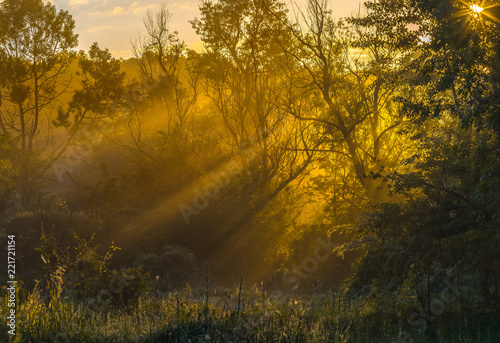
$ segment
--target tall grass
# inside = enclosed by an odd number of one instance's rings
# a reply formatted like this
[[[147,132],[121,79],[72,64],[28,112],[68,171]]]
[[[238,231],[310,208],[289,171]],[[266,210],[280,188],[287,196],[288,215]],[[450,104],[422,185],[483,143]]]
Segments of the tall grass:
[[[2,326],[0,336],[2,342],[110,342],[402,342],[400,326],[400,321],[372,313],[361,305],[352,303],[332,292],[275,299],[269,297],[257,287],[240,291],[240,286],[233,289],[209,290],[207,304],[206,289],[193,290],[188,286],[182,291],[168,294],[150,293],[142,295],[136,304],[128,308],[94,308],[84,301],[76,302],[56,292],[45,296],[36,290],[26,295],[19,305],[17,320],[17,336],[9,337],[6,326]],[[438,325],[433,337],[409,331],[414,342],[499,342],[498,328],[484,326],[474,332],[468,332],[458,327]],[[6,305],[2,303],[1,314],[5,319],[7,311]]]

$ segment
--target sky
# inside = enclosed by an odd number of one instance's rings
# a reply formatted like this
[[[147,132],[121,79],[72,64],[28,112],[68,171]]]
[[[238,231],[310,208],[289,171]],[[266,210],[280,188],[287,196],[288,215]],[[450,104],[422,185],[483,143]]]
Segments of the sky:
[[[59,9],[68,10],[75,20],[76,26],[76,31],[79,35],[79,44],[78,49],[88,50],[93,42],[98,42],[101,48],[107,47],[115,57],[127,58],[132,56],[131,49],[131,43],[140,33],[144,33],[143,19],[148,11],[157,11],[163,2],[172,14],[170,22],[170,28],[178,31],[181,39],[191,47],[195,49],[201,49],[201,43],[189,21],[201,16],[198,7],[201,1],[159,0],[48,0]],[[357,13],[359,9],[359,0],[330,0],[330,5],[333,11],[334,16],[338,18]],[[297,0],[298,5],[302,6],[307,0]]]

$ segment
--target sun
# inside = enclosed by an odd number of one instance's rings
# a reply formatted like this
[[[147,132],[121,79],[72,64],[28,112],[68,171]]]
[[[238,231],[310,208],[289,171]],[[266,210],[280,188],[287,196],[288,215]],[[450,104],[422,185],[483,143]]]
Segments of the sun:
[[[463,35],[473,27],[484,33],[488,26],[487,22],[500,23],[499,16],[500,5],[498,1],[486,0],[470,1],[458,0],[458,9],[452,17],[459,20],[465,24],[463,28]]]
[[[457,16],[464,16],[469,18],[469,20],[477,20],[481,21],[483,18],[485,7],[485,5],[484,0],[480,3],[479,3],[468,1],[459,0],[459,2],[463,5],[462,9],[463,10],[458,13],[457,12]]]
[[[471,3],[470,8],[472,12],[472,15],[477,17],[484,9],[484,8],[476,4],[472,4]]]
[[[481,0],[481,3],[460,0],[458,1],[466,8],[461,11],[457,13],[456,17],[467,16],[472,20],[477,20],[481,22],[481,25],[484,20],[492,22],[500,23],[498,16],[498,10],[500,6],[497,2],[490,3],[490,1],[485,0]]]

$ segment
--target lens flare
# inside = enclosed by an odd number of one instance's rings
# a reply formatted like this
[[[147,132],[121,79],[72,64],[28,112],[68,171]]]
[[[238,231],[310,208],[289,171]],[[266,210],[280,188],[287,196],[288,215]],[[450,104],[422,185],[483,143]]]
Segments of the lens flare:
[[[484,9],[480,6],[476,4],[472,4],[471,6],[470,4],[470,9],[472,10],[472,14],[475,16],[479,15],[483,10]]]

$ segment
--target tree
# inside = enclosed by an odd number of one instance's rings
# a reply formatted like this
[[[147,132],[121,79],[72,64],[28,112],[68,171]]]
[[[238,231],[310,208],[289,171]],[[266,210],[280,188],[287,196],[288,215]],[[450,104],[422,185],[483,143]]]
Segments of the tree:
[[[465,127],[474,125],[478,130],[492,128],[499,133],[498,106],[499,89],[498,85],[499,75],[498,65],[500,60],[498,35],[499,27],[498,20],[484,20],[493,17],[499,12],[499,6],[484,4],[485,10],[476,14],[466,3],[445,1],[435,4],[425,1],[415,1],[413,5],[420,14],[420,34],[426,37],[427,42],[418,46],[418,56],[412,66],[418,76],[413,79],[411,96],[404,97],[403,102],[407,114],[420,121],[444,113],[457,117]]]
[[[404,201],[381,204],[358,232],[359,243],[365,247],[366,253],[358,265],[350,287],[350,292],[384,300],[374,302],[381,306],[388,302],[386,295],[391,296],[392,305],[405,303],[417,309],[423,318],[417,318],[434,338],[436,333],[432,328],[437,309],[432,305],[441,300],[446,283],[459,283],[463,292],[453,306],[456,312],[446,309],[453,316],[463,321],[470,318],[495,319],[500,305],[494,290],[499,281],[494,270],[498,269],[499,220],[500,207],[499,188],[499,147],[497,119],[499,107],[494,103],[498,97],[498,86],[493,82],[498,76],[498,23],[485,21],[463,3],[447,1],[437,3],[428,1],[413,1],[405,4],[418,14],[420,41],[410,42],[409,48],[415,52],[411,65],[414,73],[408,74],[410,85],[407,92],[399,94],[397,101],[402,104],[405,115],[411,119],[414,127],[420,128],[420,135],[413,137],[419,143],[419,150],[405,162],[410,167],[408,171],[388,175],[392,185],[392,192]],[[384,6],[378,19],[399,26],[407,26],[407,18],[397,15],[391,6],[392,1],[380,1]]]
[[[66,89],[70,82],[62,79],[68,72],[73,55],[70,50],[78,44],[77,35],[73,33],[75,24],[68,12],[63,10],[57,11],[55,7],[49,3],[44,4],[42,0],[25,0],[21,1],[5,0],[0,6],[0,53],[1,65],[0,69],[2,93],[2,111],[0,115],[0,127],[4,133],[10,135],[20,148],[21,157],[34,151],[35,139],[43,128],[42,123],[44,115],[50,115],[51,106]]]
[[[67,172],[65,163],[73,163],[87,155],[92,145],[98,143],[95,138],[109,133],[112,128],[112,122],[123,108],[125,87],[124,83],[125,73],[121,71],[120,61],[116,60],[107,49],[101,50],[97,43],[93,43],[87,55],[83,50],[78,53],[78,69],[77,73],[81,78],[80,84],[81,88],[74,91],[71,101],[65,107],[61,106],[58,109],[58,114],[52,124],[57,127],[64,127],[69,134],[61,145],[57,146],[47,160],[46,168],[52,165],[57,177],[62,181],[62,174]]]
[[[124,85],[125,73],[120,70],[120,62],[114,58],[112,56],[108,49],[101,50],[96,42],[89,49],[88,55],[81,51],[78,56],[78,65],[80,69],[77,73],[82,76],[81,86],[82,88],[75,91],[66,111],[62,108],[59,108],[58,116],[54,122],[58,126],[64,126],[73,134],[77,133],[82,127],[91,124],[95,125],[97,121],[112,117],[119,111],[120,106],[124,92]]]
[[[0,128],[2,135],[7,136],[11,146],[11,162],[18,171],[16,178],[16,187],[21,193],[22,201],[26,205],[46,169],[38,159],[50,140],[50,118],[52,110],[58,99],[68,88],[70,81],[68,76],[74,55],[71,51],[77,44],[77,35],[73,33],[74,21],[67,11],[57,11],[54,6],[41,0],[25,0],[21,1],[5,0],[0,5]],[[47,130],[46,142],[39,141],[41,130]]]
[[[494,290],[499,281],[495,271],[499,266],[500,258],[497,247],[499,243],[498,220],[499,207],[498,188],[499,183],[497,149],[487,149],[492,137],[490,133],[482,133],[472,139],[468,131],[458,129],[456,121],[435,120],[426,137],[421,140],[421,156],[416,158],[412,172],[392,175],[393,193],[404,197],[404,202],[380,204],[357,233],[357,238],[367,251],[357,265],[355,274],[349,287],[351,294],[373,299],[381,311],[393,311],[396,305],[408,305],[419,313],[418,321],[432,332],[435,322],[436,302],[440,302],[445,288],[461,286],[459,298],[443,310],[462,320],[494,316],[500,305],[497,295]],[[338,250],[347,249],[347,245]]]
[[[156,13],[148,12],[144,20],[146,35],[138,37],[132,47],[133,52],[140,72],[142,87],[147,90],[144,95],[151,101],[161,101],[166,111],[165,127],[161,128],[168,137],[177,130],[182,131],[184,136],[182,139],[186,139],[187,123],[191,116],[198,97],[199,75],[193,67],[193,62],[196,58],[196,52],[187,49],[184,43],[179,39],[177,31],[171,31],[168,25],[171,17],[170,11],[163,5]]]
[[[213,118],[219,146],[224,155],[207,172],[223,170],[229,165],[238,165],[240,170],[220,192],[219,197],[210,203],[205,214],[198,216],[195,225],[212,231],[204,252],[216,261],[225,261],[229,255],[239,262],[229,268],[250,270],[249,260],[270,264],[268,252],[274,256],[275,245],[287,234],[287,228],[296,229],[293,223],[298,212],[293,211],[304,205],[304,182],[314,161],[313,150],[318,143],[312,139],[311,131],[315,129],[310,123],[300,122],[287,114],[287,94],[290,87],[290,70],[299,66],[284,53],[277,41],[279,37],[286,41],[289,36],[280,23],[266,8],[271,8],[281,16],[286,16],[286,6],[279,0],[252,1],[232,0],[203,1],[200,7],[201,17],[191,22],[204,44],[205,53],[201,54],[197,67],[202,73],[203,96],[209,99],[208,108]],[[258,250],[250,248],[257,243],[263,248]],[[208,247],[221,246],[218,250]],[[243,254],[248,258],[237,258]],[[221,259],[223,253],[226,257]]]
[[[245,152],[253,151],[257,156],[247,166],[252,172],[252,182],[246,183],[248,187],[243,193],[258,200],[260,209],[283,190],[305,174],[313,158],[311,150],[315,143],[310,137],[310,127],[291,121],[284,110],[286,101],[285,93],[289,87],[288,64],[293,62],[283,51],[277,41],[280,37],[284,40],[290,38],[280,24],[268,10],[270,8],[276,16],[286,17],[286,9],[280,1],[256,1],[222,0],[215,3],[208,1],[204,2],[200,8],[202,17],[193,21],[193,26],[202,40],[207,51],[201,59],[200,66],[204,73],[206,85],[206,95],[210,98],[227,134],[228,140],[224,142],[232,154],[239,153],[245,162]]]
[[[293,38],[295,43],[291,45],[281,40],[282,48],[302,66],[304,72],[295,74],[294,88],[309,93],[310,100],[315,100],[317,105],[309,109],[294,103],[289,112],[299,120],[313,122],[320,127],[318,138],[322,143],[321,152],[346,156],[350,162],[357,180],[363,187],[365,196],[376,203],[387,197],[387,190],[379,178],[397,167],[405,146],[400,144],[394,134],[402,122],[401,113],[397,104],[392,101],[393,95],[403,87],[404,58],[400,55],[406,53],[396,42],[404,37],[413,38],[406,27],[400,27],[394,33],[390,24],[377,20],[379,11],[375,5],[367,5],[368,11],[367,18],[347,20],[353,25],[347,28],[342,22],[335,22],[324,0],[310,0],[306,13],[300,12],[294,22],[275,14]],[[353,49],[361,49],[362,54],[356,55]],[[397,11],[404,11],[393,2]]]
[[[0,215],[7,209],[8,209],[14,192],[15,186],[15,179],[18,174],[18,170],[12,163],[9,158],[10,158],[10,148],[9,139],[11,138],[5,135],[0,135],[0,193]]]

